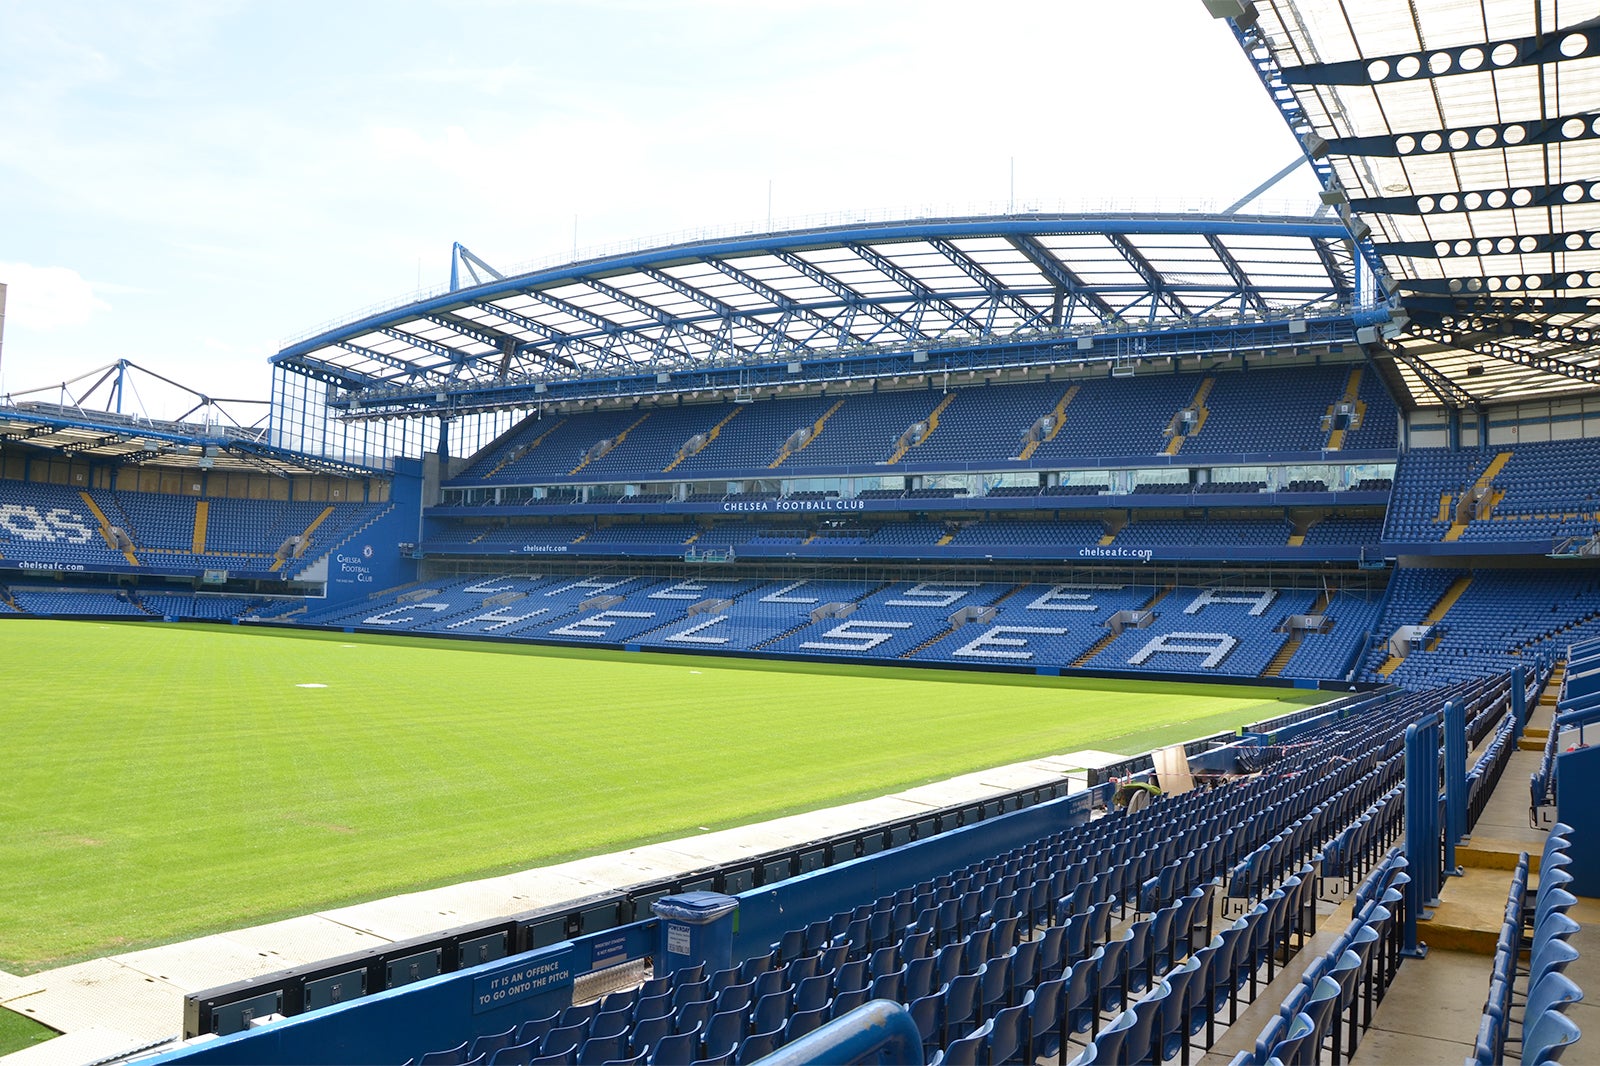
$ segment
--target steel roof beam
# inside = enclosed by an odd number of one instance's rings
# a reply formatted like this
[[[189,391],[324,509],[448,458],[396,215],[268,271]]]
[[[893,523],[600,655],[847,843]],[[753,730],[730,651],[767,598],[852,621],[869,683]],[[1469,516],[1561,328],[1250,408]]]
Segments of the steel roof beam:
[[[903,288],[914,303],[926,308],[938,308],[951,322],[952,327],[963,321],[969,322],[982,333],[988,331],[973,318],[974,312],[964,310],[933,291],[908,272],[866,244],[848,243],[846,247],[865,262]]]
[[[1502,70],[1582,59],[1600,55],[1600,31],[1600,20],[1590,20],[1574,26],[1532,36],[1344,61],[1285,67],[1280,71],[1284,82],[1291,85],[1339,85],[1358,86],[1413,81],[1495,70]]]
[[[790,321],[799,317],[816,326],[813,338],[825,331],[840,345],[855,344],[858,339],[848,330],[848,323],[827,316],[797,301],[738,267],[719,258],[706,261],[721,273],[767,300],[783,313],[783,317],[772,329],[774,351],[781,350],[781,342],[789,340],[782,328]],[[856,304],[847,301],[847,308],[853,309]],[[855,295],[854,300],[860,300],[859,295]]]
[[[1208,234],[1204,237],[1208,245],[1236,284],[1241,301],[1250,303],[1257,311],[1264,314],[1270,310],[1264,297],[1253,286],[1246,272],[1227,248],[1216,235]]]
[[[427,372],[425,369],[407,360],[358,345],[348,341],[341,340],[330,346],[339,348],[360,356],[405,372],[413,377]],[[327,364],[336,371],[343,369],[331,364]]]
[[[1440,296],[1471,295],[1479,293],[1502,294],[1515,294],[1521,292],[1565,291],[1571,288],[1588,288],[1581,272],[1579,285],[1568,286],[1567,271],[1556,271],[1550,274],[1538,273],[1523,275],[1480,276],[1415,279],[1401,279],[1396,281],[1397,289]]]
[[[1154,321],[1158,303],[1164,303],[1168,308],[1181,317],[1187,317],[1192,313],[1176,295],[1168,291],[1162,276],[1135,246],[1120,234],[1106,234],[1106,238],[1145,282],[1151,302],[1150,319]]]
[[[639,273],[706,308],[718,317],[719,327],[716,335],[722,347],[748,355],[753,355],[760,349],[748,349],[733,343],[732,336],[735,324],[744,323],[755,329],[765,332],[769,328],[751,312],[736,308],[703,292],[675,277],[653,267],[644,267]]]
[[[1445,346],[1482,355],[1590,384],[1600,383],[1600,368],[1568,362],[1551,354],[1529,352],[1502,343],[1494,332],[1464,330],[1459,327],[1453,329],[1427,325],[1414,321],[1409,328],[1409,333]]]
[[[1552,234],[1485,236],[1455,240],[1419,241],[1399,241],[1374,244],[1381,254],[1430,258],[1454,258],[1491,255],[1578,252],[1600,249],[1600,230],[1579,230]]]
[[[460,363],[470,357],[463,352],[393,327],[387,327],[378,331],[385,335],[412,345],[442,360],[430,366],[418,363],[412,364],[423,371],[431,373],[446,365]]]
[[[1048,328],[1052,325],[1049,318],[1017,295],[967,253],[948,240],[936,238],[927,242],[986,290],[991,301],[990,324],[991,330],[993,312],[1002,303],[1016,312],[1026,328]]]
[[[790,251],[774,249],[771,254],[776,259],[800,273],[812,282],[842,300],[848,309],[848,320],[840,325],[847,331],[856,314],[866,313],[883,327],[874,336],[882,333],[884,329],[895,330],[909,342],[916,343],[926,339],[915,324],[906,325],[903,314],[896,315],[881,307],[841,281]],[[858,339],[851,333],[849,343],[855,343]]]
[[[1360,213],[1427,215],[1462,213],[1470,211],[1561,206],[1600,201],[1600,192],[1591,181],[1571,181],[1551,184],[1502,187],[1483,189],[1350,199],[1351,210]]]
[[[1452,129],[1412,131],[1379,135],[1321,139],[1314,150],[1322,154],[1411,158],[1420,156],[1515,148],[1527,146],[1576,142],[1600,138],[1600,124],[1591,113],[1548,118],[1465,126]]]
[[[1411,370],[1423,384],[1443,405],[1457,409],[1477,406],[1477,400],[1469,393],[1420,357],[1406,350],[1400,344],[1392,344],[1384,348],[1386,352]]]
[[[1544,354],[1555,354],[1570,351],[1594,354],[1594,342],[1600,338],[1600,326],[1580,326],[1535,322],[1523,317],[1473,315],[1469,316],[1408,309],[1412,320],[1423,325],[1460,332],[1498,337],[1514,337],[1556,345]]]
[[[627,354],[626,347],[632,338],[634,342],[647,344],[654,348],[656,357],[660,358],[665,346],[661,342],[638,333],[634,329],[608,319],[588,309],[539,289],[524,290],[526,295],[587,324],[598,333],[589,335],[579,334],[574,335],[587,340],[596,335],[606,337],[605,343],[596,347],[598,362],[607,367],[638,369],[639,363]],[[580,276],[570,280],[575,283],[588,285],[599,291],[601,287],[589,278]],[[687,353],[674,349],[682,356],[692,362]]]
[[[1065,292],[1074,305],[1079,299],[1093,306],[1104,319],[1119,320],[1119,314],[1094,288],[1086,283],[1069,267],[1058,259],[1032,235],[1012,234],[1007,237],[1009,243],[1040,270],[1057,288],[1058,292]],[[1072,308],[1069,304],[1064,319],[1052,325],[1061,325],[1070,320]]]
[[[1568,314],[1590,316],[1600,315],[1600,298],[1585,296],[1556,296],[1525,294],[1510,296],[1485,293],[1471,294],[1464,293],[1447,296],[1407,296],[1402,304],[1406,310],[1429,310],[1444,314],[1488,314],[1552,316]]]
[[[1335,255],[1332,248],[1332,241],[1312,238],[1310,242],[1324,268],[1327,272],[1331,286],[1336,296],[1341,299],[1348,298],[1352,292],[1353,272],[1353,258],[1349,270]]]
[[[697,323],[673,314],[598,279],[585,278],[584,282],[596,291],[637,312],[653,318],[663,328],[658,343],[658,357],[669,351],[679,356],[685,369],[694,367],[703,359],[716,357],[721,350],[718,346],[721,340],[718,335]],[[696,337],[710,346],[710,350],[704,357],[697,357],[687,349],[668,344],[668,338],[676,332],[685,338]],[[741,354],[751,354],[744,348],[733,348]]]
[[[565,347],[580,347],[595,358],[602,354],[601,349],[573,335],[563,333],[544,323],[524,316],[495,304],[475,302],[471,305],[505,320],[518,328],[541,337],[557,346],[558,350],[553,353],[518,339],[518,351],[538,355],[546,361],[551,361],[571,369],[579,369],[579,364],[570,356],[558,349]]]

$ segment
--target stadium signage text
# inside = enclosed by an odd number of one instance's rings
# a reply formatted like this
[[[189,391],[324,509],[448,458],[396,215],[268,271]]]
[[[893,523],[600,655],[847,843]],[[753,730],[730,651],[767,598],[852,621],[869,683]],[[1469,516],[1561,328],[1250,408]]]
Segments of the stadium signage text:
[[[726,512],[822,511],[860,511],[866,509],[866,501],[858,499],[827,498],[798,500],[790,499],[748,501],[723,501],[722,510]]]
[[[17,564],[19,569],[28,570],[74,572],[81,572],[86,570],[85,564],[22,561]]]
[[[1113,547],[1090,546],[1079,549],[1078,556],[1085,558],[1116,559],[1132,559],[1145,562],[1150,561],[1154,555],[1154,550],[1146,548],[1140,549]]]
[[[561,545],[524,545],[521,550],[526,553],[564,553],[568,551],[568,545],[563,544]]]
[[[530,961],[525,959],[473,980],[473,1014],[499,1008],[526,998],[572,984],[573,978],[572,952],[567,950],[552,956],[543,956]]]
[[[341,575],[351,575],[339,579],[347,582],[351,580],[358,583],[374,583],[374,576],[368,563],[370,556],[365,557],[340,553],[336,556],[336,560],[339,565]]]

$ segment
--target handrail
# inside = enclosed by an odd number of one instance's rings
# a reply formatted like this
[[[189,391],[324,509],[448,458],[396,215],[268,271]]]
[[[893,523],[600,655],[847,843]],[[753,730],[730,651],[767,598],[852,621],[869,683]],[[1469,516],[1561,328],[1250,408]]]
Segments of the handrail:
[[[899,1003],[878,999],[872,1000],[758,1060],[759,1066],[812,1066],[817,1063],[835,1066],[863,1063],[891,1062],[921,1066],[924,1061],[920,1033],[908,1010]]]

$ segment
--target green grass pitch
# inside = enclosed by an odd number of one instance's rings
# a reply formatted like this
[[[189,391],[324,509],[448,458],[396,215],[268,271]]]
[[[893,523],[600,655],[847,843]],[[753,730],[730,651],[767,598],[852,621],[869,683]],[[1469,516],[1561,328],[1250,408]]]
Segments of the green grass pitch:
[[[1048,679],[962,672],[836,667],[211,627],[10,620],[0,624],[0,729],[6,740],[0,879],[0,969],[26,971],[403,892],[724,828],[894,791],[989,766],[1090,747],[1133,753],[1317,702],[1320,694],[1284,689]]]

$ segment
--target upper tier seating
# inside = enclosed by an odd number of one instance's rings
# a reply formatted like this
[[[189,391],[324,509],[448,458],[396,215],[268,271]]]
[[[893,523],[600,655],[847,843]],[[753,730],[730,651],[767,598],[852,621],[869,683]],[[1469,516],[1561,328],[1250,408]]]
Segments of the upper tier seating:
[[[1399,543],[1445,540],[1452,536],[1464,543],[1586,539],[1600,530],[1600,438],[1565,441],[1510,444],[1451,452],[1440,449],[1415,449],[1402,458],[1397,473],[1397,488],[1391,497],[1386,540]],[[1452,535],[1458,502],[1483,479],[1484,498],[1472,518]]]
[[[849,469],[870,470],[892,459],[898,469],[1006,469],[1017,462],[1031,430],[1044,418],[1051,422],[1028,457],[1031,465],[1066,465],[1099,457],[1157,456],[1168,448],[1171,419],[1206,385],[1205,422],[1183,443],[1186,453],[1254,454],[1321,451],[1328,444],[1324,415],[1345,394],[1351,367],[1333,366],[1149,375],[1128,380],[1100,378],[998,384],[964,383],[938,387],[761,400],[747,404],[718,403],[587,411],[563,416],[534,416],[484,450],[450,484],[457,487],[582,482],[636,482],[765,476],[774,465],[785,476]],[[1394,449],[1396,409],[1373,373],[1365,373],[1358,392],[1366,413],[1360,428],[1345,432],[1341,449]],[[922,422],[929,429],[921,441],[896,448],[908,430]],[[786,452],[784,443],[799,431],[815,435],[804,445]],[[678,458],[688,441],[703,434],[702,450]],[[615,443],[607,453],[585,459],[602,441]]]

